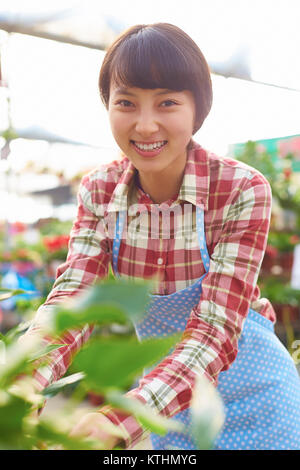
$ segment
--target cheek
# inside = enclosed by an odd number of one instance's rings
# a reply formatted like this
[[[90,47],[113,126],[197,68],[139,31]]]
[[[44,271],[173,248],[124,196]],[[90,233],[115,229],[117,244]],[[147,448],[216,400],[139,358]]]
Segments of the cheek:
[[[113,113],[109,113],[109,119],[110,125],[112,132],[115,137],[121,134],[125,131],[125,127],[126,121],[125,122],[123,116],[120,116]]]
[[[192,128],[194,127],[195,119],[195,110],[194,108],[190,108],[186,110],[185,117],[185,121],[190,128]]]
[[[194,116],[191,112],[186,112],[177,117],[169,123],[169,129],[172,129],[173,134],[178,136],[178,138],[190,138],[192,135],[193,130],[194,126]]]

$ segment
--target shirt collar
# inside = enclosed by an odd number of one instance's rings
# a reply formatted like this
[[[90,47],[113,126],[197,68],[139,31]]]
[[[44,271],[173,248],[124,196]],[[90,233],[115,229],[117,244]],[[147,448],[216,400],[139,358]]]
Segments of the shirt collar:
[[[134,183],[134,175],[136,170],[132,163],[129,161],[127,157],[124,157],[122,161],[122,165],[124,169],[120,178],[113,192],[109,203],[107,208],[107,212],[116,212],[120,211],[127,210],[127,206],[128,194],[130,189]]]
[[[203,208],[204,210],[208,210],[209,186],[210,182],[209,173],[209,163],[208,152],[193,140],[192,145],[188,152],[186,165],[183,179],[179,194],[178,199],[189,202],[196,206]]]
[[[208,207],[209,187],[209,165],[208,152],[193,140],[192,145],[188,152],[186,165],[182,183],[178,196],[178,200],[186,201],[202,208],[206,211]],[[128,195],[130,190],[135,183],[134,178],[136,170],[132,163],[125,156],[122,161],[124,170],[112,194],[112,196],[107,208],[107,212],[114,212],[128,210]]]

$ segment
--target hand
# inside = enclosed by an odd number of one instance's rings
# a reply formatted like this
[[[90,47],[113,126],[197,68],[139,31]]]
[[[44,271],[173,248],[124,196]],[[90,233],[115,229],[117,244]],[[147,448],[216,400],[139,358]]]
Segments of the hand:
[[[90,412],[83,416],[76,425],[75,425],[70,434],[71,437],[89,437],[95,440],[99,441],[99,447],[102,449],[112,449],[117,446],[117,444],[121,442],[122,438],[120,432],[116,426],[105,416],[99,412]]]

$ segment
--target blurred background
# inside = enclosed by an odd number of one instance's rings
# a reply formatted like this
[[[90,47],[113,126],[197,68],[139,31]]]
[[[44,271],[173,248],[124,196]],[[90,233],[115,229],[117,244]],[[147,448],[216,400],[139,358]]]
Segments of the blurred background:
[[[212,73],[214,103],[209,116],[195,138],[202,146],[219,154],[238,158],[260,170],[271,182],[274,199],[270,236],[259,280],[262,293],[273,302],[277,315],[276,331],[293,355],[294,341],[299,337],[300,263],[300,53],[300,6],[298,0],[169,0],[135,1],[68,0],[34,1],[1,0],[0,7],[0,277],[2,287],[30,289],[30,295],[16,297],[0,303],[0,330],[5,331],[33,314],[49,292],[58,266],[66,258],[69,232],[76,213],[76,192],[82,175],[96,166],[119,157],[119,151],[112,137],[105,109],[101,102],[97,86],[99,71],[106,49],[118,34],[128,27],[138,23],[166,22],[173,23],[185,30],[197,43],[207,59]]]

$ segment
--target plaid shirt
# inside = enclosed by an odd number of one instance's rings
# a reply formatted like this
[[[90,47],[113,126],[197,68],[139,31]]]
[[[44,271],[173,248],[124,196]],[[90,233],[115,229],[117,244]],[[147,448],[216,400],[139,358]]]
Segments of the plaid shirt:
[[[214,155],[193,141],[193,147],[189,151],[182,183],[179,193],[168,201],[157,206],[137,185],[136,170],[126,157],[93,171],[83,178],[78,195],[78,214],[72,229],[67,261],[59,267],[55,284],[44,305],[40,307],[29,333],[34,330],[50,316],[53,305],[78,292],[98,279],[106,277],[111,259],[116,215],[119,211],[128,210],[128,237],[121,240],[118,263],[118,273],[126,278],[157,278],[155,294],[169,294],[189,286],[201,277],[205,272],[200,254],[196,230],[195,213],[196,206],[202,207],[204,211],[206,241],[211,261],[209,271],[202,283],[202,293],[197,306],[192,310],[180,343],[154,370],[140,381],[138,387],[130,391],[127,395],[147,404],[164,416],[171,417],[188,407],[197,374],[204,373],[216,386],[219,373],[229,368],[237,353],[237,344],[249,307],[275,322],[275,312],[267,299],[261,299],[257,280],[267,241],[271,208],[271,192],[268,182],[259,172],[238,161]],[[67,345],[52,353],[51,365],[36,371],[35,376],[42,387],[59,378],[66,372],[73,355],[88,338],[92,330],[91,326],[81,330],[71,331],[62,339]],[[126,436],[126,447],[132,447],[149,432],[143,429],[134,418],[118,410],[105,407],[101,411],[122,428]],[[168,226],[157,222],[167,210],[170,214]],[[185,215],[184,206],[189,208],[189,217]]]

